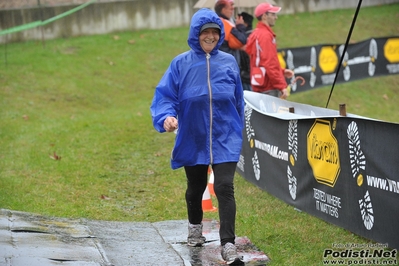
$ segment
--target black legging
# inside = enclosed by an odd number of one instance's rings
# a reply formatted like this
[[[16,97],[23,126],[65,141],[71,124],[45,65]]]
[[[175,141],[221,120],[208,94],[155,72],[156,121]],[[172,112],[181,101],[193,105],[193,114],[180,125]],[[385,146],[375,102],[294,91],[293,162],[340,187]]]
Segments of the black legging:
[[[221,244],[223,245],[229,242],[234,244],[235,238],[235,228],[236,206],[234,194],[234,186],[233,182],[236,166],[236,162],[225,163],[212,165],[214,176],[214,190],[217,197],[219,210],[220,228],[219,232]],[[188,219],[191,224],[200,224],[203,218],[202,201],[203,194],[207,186],[207,182],[208,165],[198,165],[194,166],[188,166],[184,167],[186,173],[187,181],[186,199],[188,214]]]

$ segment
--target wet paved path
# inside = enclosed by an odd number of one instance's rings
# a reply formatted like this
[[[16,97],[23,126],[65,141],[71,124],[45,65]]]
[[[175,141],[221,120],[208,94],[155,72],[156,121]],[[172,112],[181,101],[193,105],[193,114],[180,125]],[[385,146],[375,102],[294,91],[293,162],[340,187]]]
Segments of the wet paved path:
[[[167,266],[191,265],[196,266],[210,266],[225,265],[220,255],[220,245],[218,233],[218,224],[215,220],[204,221],[203,231],[207,241],[203,248],[195,248],[186,246],[187,230],[187,220],[166,221],[153,223],[145,222],[120,222],[46,217],[29,213],[0,209],[0,266],[37,266],[60,265],[87,266],[97,265],[106,266],[145,265],[154,266],[158,265]],[[260,251],[245,237],[237,237],[236,242],[239,253],[243,258],[246,265],[256,266],[265,265],[269,258]]]

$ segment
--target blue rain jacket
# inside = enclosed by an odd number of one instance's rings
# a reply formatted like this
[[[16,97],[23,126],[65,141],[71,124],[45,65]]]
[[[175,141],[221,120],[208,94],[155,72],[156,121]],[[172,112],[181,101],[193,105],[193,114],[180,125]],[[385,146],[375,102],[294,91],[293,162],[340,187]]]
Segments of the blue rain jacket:
[[[243,89],[241,84],[239,68],[233,56],[218,49],[223,42],[225,34],[222,22],[215,12],[204,8],[196,12],[192,17],[188,39],[190,50],[175,57],[171,62],[156,88],[150,109],[154,128],[160,132],[165,132],[163,125],[164,121],[169,115],[178,118],[178,128],[172,153],[171,164],[172,170],[185,166],[217,164],[227,162],[238,162],[242,144],[242,133],[244,121],[244,110]],[[221,29],[221,35],[217,45],[208,56],[202,49],[199,42],[200,29],[205,23],[218,23]]]

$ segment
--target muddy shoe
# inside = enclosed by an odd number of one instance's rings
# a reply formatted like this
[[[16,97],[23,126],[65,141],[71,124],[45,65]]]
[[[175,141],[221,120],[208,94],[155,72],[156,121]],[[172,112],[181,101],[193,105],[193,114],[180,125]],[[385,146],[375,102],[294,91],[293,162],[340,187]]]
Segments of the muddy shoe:
[[[236,246],[234,244],[230,243],[226,243],[222,248],[221,254],[223,259],[226,261],[226,264],[233,265],[239,265],[243,263],[240,256],[238,255]]]
[[[188,228],[188,234],[187,243],[189,246],[196,247],[202,246],[205,242],[206,238],[202,235],[202,224],[198,224],[194,225],[189,223]]]

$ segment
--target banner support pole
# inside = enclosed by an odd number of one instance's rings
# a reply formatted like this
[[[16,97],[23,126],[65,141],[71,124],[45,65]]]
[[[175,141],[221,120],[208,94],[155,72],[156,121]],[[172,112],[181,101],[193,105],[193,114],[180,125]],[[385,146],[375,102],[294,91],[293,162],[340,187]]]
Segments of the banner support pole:
[[[41,30],[42,44],[43,48],[45,48],[44,33],[43,25],[40,26]],[[43,12],[42,7],[40,1],[41,0],[36,0],[38,1],[38,5],[40,10],[40,20],[43,21]]]
[[[340,116],[346,116],[346,104],[339,104],[339,110]]]
[[[329,97],[327,101],[326,108],[328,108],[328,105],[337,79],[339,72],[341,66],[347,49],[352,32],[361,6],[362,0],[359,0],[359,2],[350,28],[346,41],[338,66],[332,87],[330,92]]]

